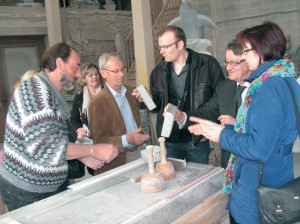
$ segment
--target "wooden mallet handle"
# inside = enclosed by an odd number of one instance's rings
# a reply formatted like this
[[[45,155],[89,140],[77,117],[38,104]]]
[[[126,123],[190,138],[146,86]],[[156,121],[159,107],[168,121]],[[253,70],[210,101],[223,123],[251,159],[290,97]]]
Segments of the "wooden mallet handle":
[[[150,145],[146,146],[146,147],[148,155],[148,162],[149,170],[149,174],[153,174],[155,173],[154,166],[153,150],[153,145]]]
[[[165,144],[165,139],[164,137],[160,137],[159,139],[158,137],[158,140],[160,144],[160,149],[161,163],[163,164],[167,163],[166,154],[167,154]]]
[[[130,178],[130,182],[132,183],[136,183],[140,181],[141,181],[141,180],[143,173],[139,174]]]

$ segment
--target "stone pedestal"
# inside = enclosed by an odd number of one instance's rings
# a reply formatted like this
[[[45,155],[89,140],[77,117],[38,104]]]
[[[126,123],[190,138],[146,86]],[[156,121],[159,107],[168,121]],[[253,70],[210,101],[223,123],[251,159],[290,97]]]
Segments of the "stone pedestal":
[[[207,48],[212,45],[211,41],[207,39],[203,39],[193,38],[191,39],[187,39],[187,47],[194,50],[195,51],[199,53],[203,53],[206,54],[211,55],[211,53],[207,51]]]
[[[73,185],[66,191],[33,204],[24,207],[6,214],[0,217],[0,223],[6,221],[16,221],[24,224],[28,223],[32,224],[39,223],[47,224],[58,223],[131,223],[170,223],[181,218],[185,219],[186,215],[193,211],[202,211],[197,207],[203,203],[206,203],[205,207],[209,210],[209,206],[216,206],[218,207],[218,212],[209,216],[215,219],[225,214],[225,205],[227,200],[221,191],[223,181],[224,169],[211,166],[189,163],[186,169],[181,172],[177,172],[175,178],[166,182],[166,190],[155,193],[142,193],[140,182],[132,184],[129,180],[131,177],[139,174],[148,169],[147,164],[144,160],[140,159]],[[207,203],[211,197],[214,198],[212,203]],[[197,212],[197,216],[199,216],[206,211]]]

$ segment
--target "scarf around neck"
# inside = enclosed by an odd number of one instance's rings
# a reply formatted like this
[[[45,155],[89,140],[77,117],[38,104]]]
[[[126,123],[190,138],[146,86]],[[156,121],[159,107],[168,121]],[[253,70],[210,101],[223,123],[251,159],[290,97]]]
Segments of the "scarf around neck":
[[[250,103],[251,105],[252,100],[259,91],[264,81],[273,76],[278,76],[283,78],[286,77],[295,77],[295,69],[294,65],[292,61],[288,59],[281,59],[276,61],[274,60],[261,65],[252,73],[246,81],[251,83],[250,84],[248,91],[245,97],[245,100],[240,107],[237,114],[234,130],[239,133],[245,133],[246,131],[245,124],[245,120],[248,110]],[[237,157],[232,153],[228,162],[228,165],[225,171],[225,182],[222,190],[226,193],[231,194],[232,186],[232,181],[234,177],[234,166],[236,158]]]
[[[82,113],[85,113],[88,118],[88,107],[91,100],[90,94],[87,86],[84,86],[83,91],[83,98],[82,109]],[[96,91],[96,96],[101,90],[102,88],[103,87],[99,86]]]

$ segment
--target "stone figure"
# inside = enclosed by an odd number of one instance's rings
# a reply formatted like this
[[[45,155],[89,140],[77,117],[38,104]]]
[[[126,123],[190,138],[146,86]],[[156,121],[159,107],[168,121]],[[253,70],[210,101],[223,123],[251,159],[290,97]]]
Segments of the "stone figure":
[[[207,47],[212,46],[211,41],[207,39],[203,39],[204,37],[204,26],[206,26],[215,29],[217,28],[216,24],[209,18],[201,13],[200,10],[196,4],[188,0],[182,0],[182,4],[180,8],[179,16],[174,19],[170,21],[168,25],[174,25],[179,27],[183,29],[186,34],[187,40],[187,47],[192,49],[197,52],[207,54],[212,54],[207,51]]]
[[[174,19],[170,21],[168,25],[173,25],[178,26],[183,29],[186,34],[187,38],[187,39],[191,39],[195,38],[199,39],[203,39],[204,35],[204,26],[206,26],[215,29],[217,28],[216,24],[208,17],[202,14],[201,14],[200,10],[196,4],[187,0],[182,0],[182,4],[180,8],[179,16]]]

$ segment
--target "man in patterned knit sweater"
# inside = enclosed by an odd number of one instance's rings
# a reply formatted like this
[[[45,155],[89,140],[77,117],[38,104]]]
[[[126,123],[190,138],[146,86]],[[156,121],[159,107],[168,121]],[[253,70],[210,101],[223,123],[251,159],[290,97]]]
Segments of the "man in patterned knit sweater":
[[[22,83],[20,87],[13,94],[7,114],[4,145],[4,151],[0,168],[0,189],[5,203],[10,211],[21,207],[55,194],[63,190],[61,186],[66,181],[68,172],[67,160],[74,159],[78,159],[86,165],[94,169],[98,169],[102,167],[106,161],[108,163],[118,155],[118,150],[112,144],[103,144],[85,145],[70,143],[68,141],[68,129],[67,124],[69,116],[69,107],[58,90],[72,88],[72,81],[76,78],[80,77],[80,59],[76,50],[63,43],[59,43],[49,48],[45,53],[42,60],[41,71],[34,77]]]

